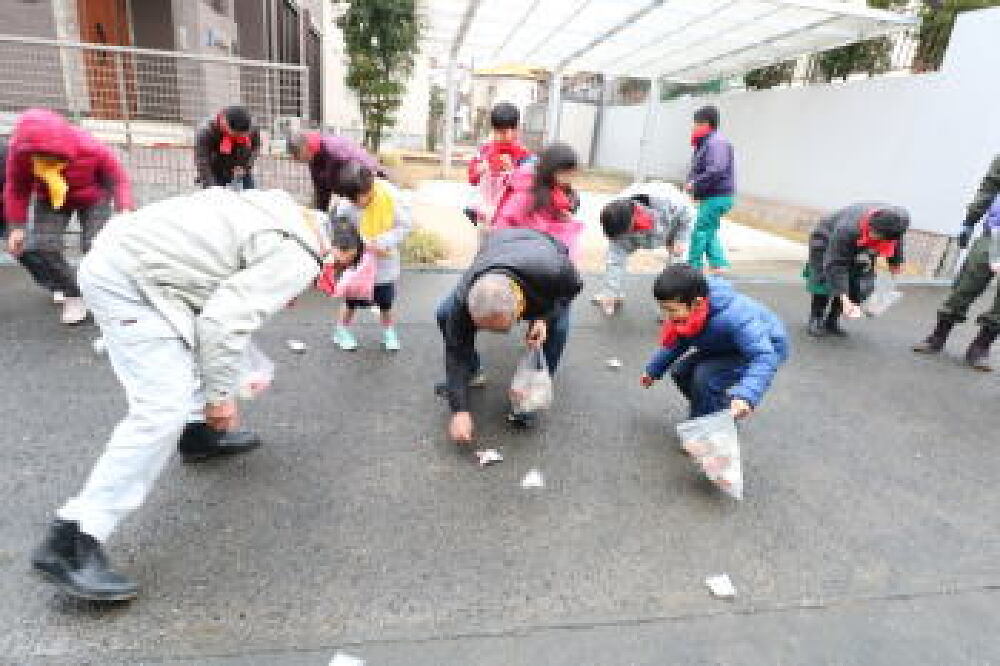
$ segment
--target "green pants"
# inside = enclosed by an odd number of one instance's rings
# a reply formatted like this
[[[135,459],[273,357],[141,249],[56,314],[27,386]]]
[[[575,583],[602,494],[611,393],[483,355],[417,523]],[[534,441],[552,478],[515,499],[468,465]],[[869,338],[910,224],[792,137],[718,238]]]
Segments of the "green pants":
[[[963,266],[952,287],[952,292],[939,311],[940,316],[959,322],[966,321],[969,310],[974,301],[986,291],[994,275],[989,266],[989,252],[991,240],[989,237],[980,237],[974,243]],[[994,298],[991,309],[981,314],[976,321],[981,326],[992,329],[1000,330],[1000,290]]]
[[[704,267],[704,259],[707,255],[709,266],[713,268],[725,268],[729,266],[724,248],[719,238],[719,232],[722,216],[731,210],[734,204],[734,199],[731,195],[707,198],[699,202],[697,218],[691,235],[688,262],[692,267],[700,269]]]

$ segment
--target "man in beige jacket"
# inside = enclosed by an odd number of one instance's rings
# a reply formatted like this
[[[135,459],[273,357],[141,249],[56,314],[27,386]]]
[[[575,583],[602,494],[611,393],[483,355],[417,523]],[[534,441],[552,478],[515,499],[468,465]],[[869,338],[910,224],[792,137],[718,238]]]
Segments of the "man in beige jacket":
[[[166,200],[112,219],[80,266],[78,278],[84,298],[101,329],[112,366],[128,397],[128,413],[115,429],[83,489],[59,510],[46,538],[32,556],[32,565],[74,596],[94,600],[123,600],[135,597],[138,586],[109,566],[101,545],[128,513],[140,506],[175,448],[187,462],[247,451],[260,444],[256,436],[236,431],[238,413],[236,399],[243,355],[253,332],[315,281],[323,262],[352,263],[360,243],[335,241],[332,251],[321,214],[301,207],[285,192],[215,188]]]

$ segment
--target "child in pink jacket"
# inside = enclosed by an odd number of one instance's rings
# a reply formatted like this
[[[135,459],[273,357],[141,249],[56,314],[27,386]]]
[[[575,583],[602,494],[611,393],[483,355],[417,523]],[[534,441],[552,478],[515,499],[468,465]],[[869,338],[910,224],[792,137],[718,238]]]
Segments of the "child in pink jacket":
[[[556,143],[545,148],[540,154],[537,163],[522,166],[513,173],[499,202],[492,224],[492,229],[515,228],[529,228],[551,235],[566,246],[575,262],[583,225],[573,217],[579,206],[579,198],[571,184],[578,171],[578,161],[574,150],[566,144]]]

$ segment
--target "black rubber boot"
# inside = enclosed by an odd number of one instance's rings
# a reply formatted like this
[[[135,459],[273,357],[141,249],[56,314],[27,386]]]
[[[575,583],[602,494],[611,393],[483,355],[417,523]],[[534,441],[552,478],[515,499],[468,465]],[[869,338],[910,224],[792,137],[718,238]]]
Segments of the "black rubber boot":
[[[210,427],[205,423],[189,423],[185,428],[178,443],[178,447],[183,462],[188,463],[204,461],[211,458],[245,453],[260,446],[261,440],[256,434],[248,431],[219,431]]]
[[[1000,333],[1000,329],[994,329],[983,327],[970,345],[966,353],[966,362],[973,368],[981,371],[988,372],[993,370],[989,360],[991,346],[995,341]]]
[[[810,336],[817,337],[824,337],[827,333],[824,325],[824,321],[822,317],[811,317],[808,324],[807,332]]]
[[[913,351],[918,353],[933,354],[939,353],[943,350],[949,335],[956,324],[955,320],[942,317],[939,316],[935,329],[932,332],[925,340],[913,347]]]
[[[813,294],[811,299],[809,323],[808,322],[807,333],[813,337],[824,337],[827,333],[824,326],[824,320],[830,304],[831,299],[829,296],[818,294]]]
[[[839,317],[834,317],[830,316],[824,321],[823,326],[824,329],[827,334],[839,337],[847,337],[848,335],[847,331],[842,328],[839,322]]]
[[[110,568],[107,558],[100,544],[94,537],[80,531],[77,522],[56,519],[53,523],[44,541],[32,554],[31,561],[35,570],[45,575],[69,595],[77,598],[94,601],[125,601],[137,597],[138,587],[134,582]]]
[[[830,306],[830,310],[825,319],[823,327],[827,334],[839,337],[845,337],[849,334],[840,326],[840,318],[843,312],[843,304],[840,298],[833,298]]]

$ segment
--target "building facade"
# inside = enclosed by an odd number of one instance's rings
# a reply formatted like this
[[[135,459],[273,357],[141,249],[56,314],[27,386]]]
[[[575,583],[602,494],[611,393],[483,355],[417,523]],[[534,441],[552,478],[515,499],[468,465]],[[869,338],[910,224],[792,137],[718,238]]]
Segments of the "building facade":
[[[311,125],[323,123],[323,0],[8,0],[0,4],[0,32],[21,37],[108,46],[72,48],[41,41],[37,43],[0,42],[0,89],[17,90],[16,94],[0,92],[0,109],[11,112],[32,105],[50,106],[76,116],[111,120],[124,119],[193,123],[214,107],[241,101],[274,121],[294,118]],[[260,65],[240,64],[241,60],[305,66],[306,73]],[[144,49],[176,53],[172,56],[150,53]]]

